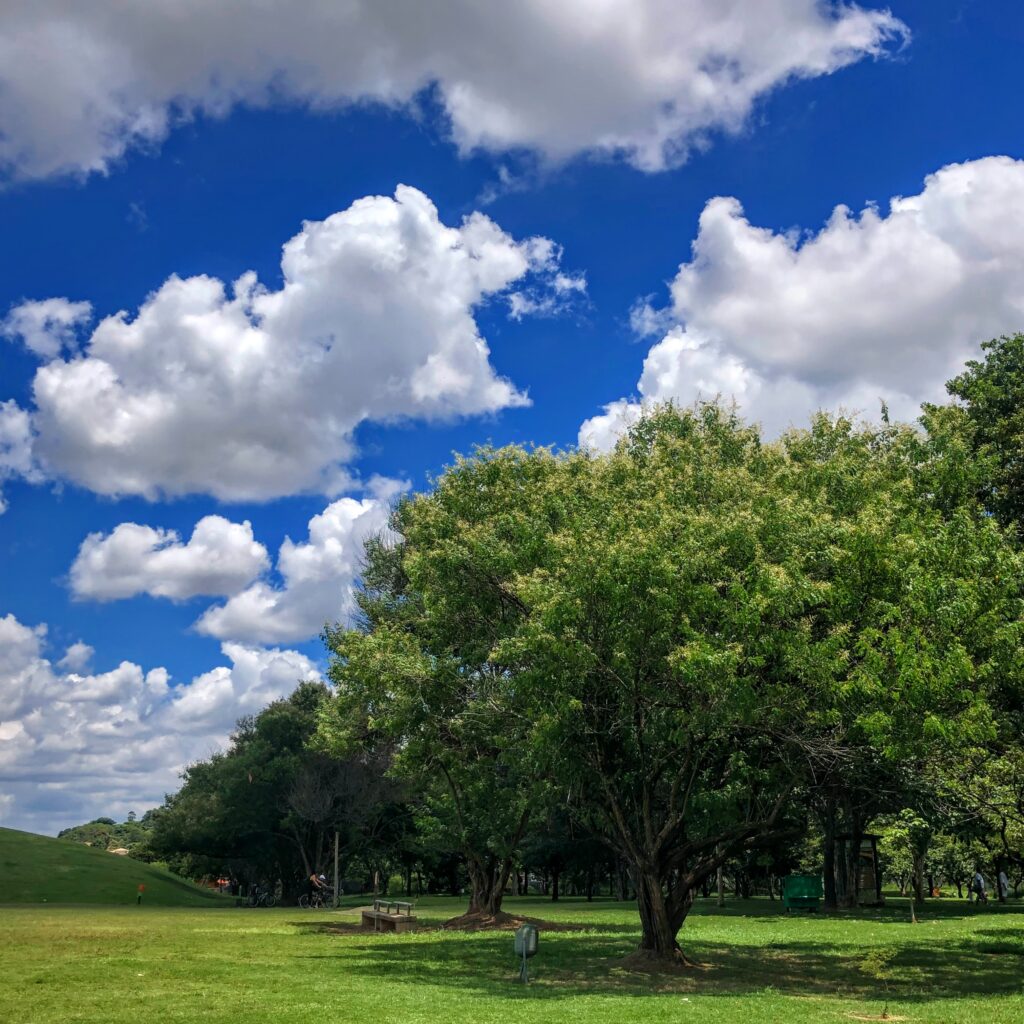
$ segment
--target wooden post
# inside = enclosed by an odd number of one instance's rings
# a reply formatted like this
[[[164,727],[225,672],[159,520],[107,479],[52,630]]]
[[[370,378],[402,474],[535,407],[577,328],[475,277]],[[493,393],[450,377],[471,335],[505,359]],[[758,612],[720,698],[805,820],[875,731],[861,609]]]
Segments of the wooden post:
[[[336,910],[339,905],[339,895],[340,891],[339,884],[339,838],[338,833],[336,830],[334,845],[334,893],[333,904]]]

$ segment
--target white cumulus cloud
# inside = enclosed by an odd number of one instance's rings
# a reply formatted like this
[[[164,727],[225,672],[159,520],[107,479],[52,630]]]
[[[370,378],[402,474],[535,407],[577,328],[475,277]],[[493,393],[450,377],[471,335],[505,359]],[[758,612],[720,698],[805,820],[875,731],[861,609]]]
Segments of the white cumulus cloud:
[[[237,593],[269,566],[267,551],[254,537],[250,522],[234,523],[218,515],[209,515],[198,521],[188,542],[184,544],[177,532],[133,523],[121,523],[108,535],[93,533],[84,540],[70,571],[70,584],[74,596],[104,601],[130,597],[140,594],[183,600],[199,595],[223,596]]]
[[[31,351],[41,358],[57,358],[65,348],[74,346],[76,328],[87,322],[91,316],[92,308],[90,302],[72,302],[60,296],[47,299],[24,302],[12,308],[0,325],[0,333],[9,338],[19,340]]]
[[[276,567],[282,582],[278,587],[261,579],[223,604],[209,609],[196,624],[200,632],[223,639],[240,640],[264,644],[302,641],[319,634],[325,624],[345,619],[353,610],[356,580],[361,569],[365,540],[386,530],[390,506],[387,494],[360,499],[340,498],[309,521],[307,541],[298,543],[286,538],[279,551]]]
[[[33,435],[30,414],[11,399],[0,403],[0,489],[6,479],[18,477],[37,482],[42,478],[42,472],[36,461],[33,450]],[[1,489],[0,492],[0,515],[6,510],[6,503]]]
[[[267,0],[258,4],[201,0],[159,0],[127,4],[114,0],[7,0],[0,16],[0,166],[15,178],[104,171],[130,148],[160,142],[176,122],[200,112],[218,117],[239,103],[258,106],[300,101],[316,111],[369,101],[407,107],[431,86],[448,119],[453,140],[462,151],[530,149],[553,161],[590,151],[622,155],[641,168],[653,171],[678,162],[711,131],[739,129],[758,98],[794,79],[826,75],[865,57],[878,56],[907,37],[907,28],[888,11],[823,0],[528,0],[500,5],[454,0],[418,5],[391,0]]]
[[[81,641],[77,641],[68,647],[64,655],[57,663],[57,667],[70,672],[82,672],[86,670],[95,652],[93,647]]]
[[[649,350],[638,385],[638,400],[617,400],[581,427],[580,444],[605,448],[645,402],[674,400],[685,403],[719,394],[736,399],[742,410],[773,433],[804,421],[812,410],[841,406],[876,416],[882,399],[896,416],[914,418],[922,401],[943,399],[945,382],[977,354],[980,341],[1024,328],[1024,163],[1004,156],[948,165],[928,177],[920,194],[890,199],[887,211],[870,204],[857,214],[840,205],[818,233],[780,232],[750,224],[736,198],[714,198],[704,208],[690,261],[682,265],[671,285],[671,304],[663,310],[638,307],[633,320],[640,325],[671,320],[676,324]]]
[[[165,793],[176,790],[180,771],[187,764],[224,746],[236,720],[291,692],[301,680],[319,677],[314,664],[296,651],[256,648],[240,644],[223,644],[226,663],[175,687],[163,667],[146,670],[128,661],[97,675],[61,670],[67,662],[55,666],[45,654],[46,628],[28,627],[9,614],[0,620],[0,806],[6,825],[49,833],[101,814],[119,816],[160,803]]]
[[[516,241],[479,212],[454,227],[443,225],[432,202],[418,190],[400,185],[393,197],[366,197],[321,222],[308,222],[283,248],[281,288],[268,290],[249,272],[229,287],[213,277],[170,278],[147,298],[134,317],[124,312],[101,319],[79,353],[44,362],[34,377],[34,455],[49,472],[106,495],[170,496],[203,492],[224,500],[262,500],[302,492],[336,493],[353,483],[344,465],[353,455],[352,431],[364,420],[388,421],[404,417],[432,419],[487,413],[528,403],[528,399],[494,370],[473,314],[480,303],[517,285],[533,294],[566,291],[554,243],[540,237]]]

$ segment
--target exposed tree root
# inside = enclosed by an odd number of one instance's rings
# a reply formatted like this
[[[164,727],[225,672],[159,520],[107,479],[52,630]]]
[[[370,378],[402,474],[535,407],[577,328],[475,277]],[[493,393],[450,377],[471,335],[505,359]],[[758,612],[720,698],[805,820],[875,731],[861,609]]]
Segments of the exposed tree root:
[[[702,968],[702,964],[687,957],[677,945],[671,954],[664,954],[654,950],[641,948],[624,958],[622,963],[627,969],[646,973],[675,973]]]
[[[542,932],[586,932],[600,929],[595,926],[569,921],[550,921],[542,919],[512,915],[501,911],[493,916],[479,911],[464,914],[448,920],[440,926],[442,930],[478,931],[491,930],[513,931],[525,923],[532,924]]]
[[[529,919],[508,914],[502,911],[492,914],[481,911],[472,911],[448,920],[441,927],[446,930],[474,931],[493,930],[514,930],[529,920],[535,924],[539,923]]]
[[[886,1013],[875,1015],[867,1015],[855,1013],[849,1013],[847,1016],[854,1020],[863,1021],[884,1021],[899,1022],[908,1019],[903,1016]]]

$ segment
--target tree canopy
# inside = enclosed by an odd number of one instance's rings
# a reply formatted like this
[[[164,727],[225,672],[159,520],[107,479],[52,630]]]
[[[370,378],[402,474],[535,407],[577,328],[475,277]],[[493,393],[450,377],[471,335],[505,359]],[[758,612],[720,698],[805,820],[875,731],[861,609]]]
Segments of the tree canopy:
[[[555,779],[579,814],[591,818],[632,869],[643,926],[643,949],[670,957],[695,890],[719,863],[793,828],[794,799],[813,788],[824,765],[840,772],[859,755],[906,760],[961,741],[981,742],[994,731],[989,695],[994,679],[1016,668],[1019,562],[997,525],[970,502],[948,502],[948,449],[903,426],[870,428],[826,416],[770,445],[734,414],[711,403],[688,411],[665,407],[645,416],[609,455],[489,448],[457,462],[430,491],[398,505],[389,538],[369,547],[363,623],[328,634],[337,696],[327,735],[358,711],[402,745],[401,758],[409,769],[444,776],[469,862],[508,863],[541,791],[529,779]]]

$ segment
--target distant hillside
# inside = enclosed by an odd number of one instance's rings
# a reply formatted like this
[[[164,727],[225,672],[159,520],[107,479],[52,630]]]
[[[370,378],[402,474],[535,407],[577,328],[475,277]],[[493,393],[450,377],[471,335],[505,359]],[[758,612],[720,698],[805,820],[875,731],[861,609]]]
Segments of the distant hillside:
[[[73,842],[8,829],[0,828],[0,903],[43,903],[130,904],[135,902],[139,884],[144,885],[143,904],[148,905],[175,906],[223,906],[229,904],[225,898],[203,889],[160,868]]]

